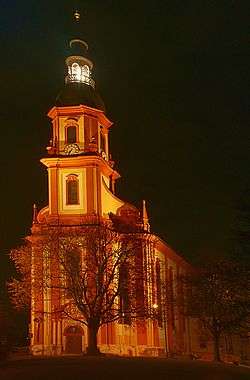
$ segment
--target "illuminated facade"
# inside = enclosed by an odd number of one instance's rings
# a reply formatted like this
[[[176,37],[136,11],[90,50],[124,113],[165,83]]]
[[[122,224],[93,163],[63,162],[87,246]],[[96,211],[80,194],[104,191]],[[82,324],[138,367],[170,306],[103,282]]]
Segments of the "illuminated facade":
[[[178,275],[190,269],[189,265],[166,244],[156,236],[150,233],[150,226],[144,201],[141,211],[115,196],[115,182],[120,176],[116,170],[110,154],[109,133],[112,123],[105,114],[105,108],[102,100],[95,89],[95,84],[92,78],[93,63],[87,56],[88,45],[80,39],[73,39],[70,43],[71,54],[66,59],[67,71],[64,88],[57,98],[55,106],[47,113],[52,123],[52,137],[47,148],[48,155],[40,161],[48,169],[48,206],[38,212],[34,211],[32,234],[29,238],[34,247],[32,261],[32,279],[43,275],[43,270],[36,261],[35,246],[37,239],[41,236],[43,229],[53,225],[73,227],[80,226],[95,217],[104,222],[110,220],[111,216],[132,225],[138,225],[145,233],[146,248],[140,253],[142,261],[147,261],[150,271],[144,274],[149,277],[146,282],[151,289],[142,289],[142,297],[147,297],[147,303],[161,315],[158,319],[145,319],[131,323],[117,322],[101,327],[98,336],[98,344],[101,351],[122,355],[148,355],[157,356],[169,352],[191,353],[191,332],[190,321],[184,317],[182,311],[170,300],[175,298],[175,293],[184,291],[175,285]],[[53,313],[54,307],[64,301],[50,289],[41,293],[33,287],[32,291],[31,320],[31,350],[34,355],[59,355],[85,352],[87,341],[87,330],[77,322],[66,318],[59,317]],[[168,285],[169,305],[162,304],[163,287]]]

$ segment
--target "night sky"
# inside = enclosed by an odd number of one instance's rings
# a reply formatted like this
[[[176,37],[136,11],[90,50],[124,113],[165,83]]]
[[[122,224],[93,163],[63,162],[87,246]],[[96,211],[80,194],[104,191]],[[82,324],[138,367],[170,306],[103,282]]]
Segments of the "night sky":
[[[114,123],[111,136],[111,150],[122,178],[117,185],[117,194],[123,199],[140,206],[142,198],[147,200],[152,229],[189,260],[195,262],[227,251],[230,239],[230,227],[235,211],[235,203],[243,190],[250,187],[250,138],[248,104],[247,100],[249,81],[249,50],[248,31],[249,1],[218,0],[150,1],[93,1],[79,1],[85,13],[82,17],[82,32],[90,47],[90,54],[95,64],[93,75],[106,106],[108,116]],[[6,252],[30,232],[32,213],[32,205],[35,201],[40,209],[47,204],[47,188],[46,169],[38,162],[45,154],[50,135],[50,122],[46,115],[64,83],[64,59],[67,53],[67,42],[70,37],[70,20],[75,1],[40,1],[2,0],[0,18],[1,68],[0,114],[1,215],[0,241],[1,249],[1,276],[6,279],[13,269],[7,262]]]

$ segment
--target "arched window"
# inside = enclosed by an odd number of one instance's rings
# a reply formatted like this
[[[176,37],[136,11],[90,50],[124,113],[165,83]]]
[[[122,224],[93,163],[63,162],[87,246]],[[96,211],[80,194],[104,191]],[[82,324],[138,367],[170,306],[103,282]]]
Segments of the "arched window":
[[[78,65],[80,64],[74,63],[72,65],[72,76],[73,80],[80,81],[81,81],[81,67]]]
[[[83,79],[88,79],[90,75],[90,71],[88,66],[86,65],[85,64],[82,68],[82,73],[85,78]]]
[[[171,322],[173,329],[175,329],[175,318],[174,301],[174,279],[173,270],[170,266],[169,271],[169,295],[170,309],[169,318]]]
[[[130,306],[129,291],[129,279],[128,266],[125,264],[121,264],[120,268],[119,269],[119,278],[120,298],[120,322],[126,324],[131,324]]]
[[[78,176],[72,174],[68,176],[66,182],[66,194],[67,204],[70,205],[74,205],[79,204],[79,185]]]
[[[156,294],[158,309],[157,308],[158,314],[158,323],[161,328],[162,324],[162,298],[161,279],[161,271],[160,262],[158,258],[156,261],[155,269],[156,271]],[[163,305],[164,308],[167,305]]]
[[[68,126],[66,129],[66,140],[68,144],[72,143],[76,143],[77,139],[76,127],[74,126]]]

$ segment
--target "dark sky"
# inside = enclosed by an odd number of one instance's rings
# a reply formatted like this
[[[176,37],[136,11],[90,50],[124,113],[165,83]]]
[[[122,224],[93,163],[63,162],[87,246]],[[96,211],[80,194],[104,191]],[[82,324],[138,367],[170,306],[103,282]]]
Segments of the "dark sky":
[[[117,187],[118,194],[124,199],[139,205],[143,198],[147,200],[153,230],[165,239],[174,248],[191,261],[224,251],[230,234],[230,226],[234,213],[234,203],[242,191],[250,186],[250,138],[248,104],[247,99],[249,83],[249,50],[248,31],[249,1],[215,0],[93,1],[79,1],[85,12],[82,22],[82,29],[90,48],[90,53],[95,64],[94,76],[99,90],[106,104],[108,115],[114,122],[111,139],[111,148],[122,178]],[[2,276],[6,277],[11,270],[7,264],[5,253],[29,233],[33,202],[41,207],[47,204],[46,171],[38,160],[45,155],[50,132],[50,124],[46,115],[64,82],[64,60],[67,50],[67,41],[70,36],[69,22],[75,1],[56,0],[50,1],[38,1],[2,0],[0,17],[1,69],[0,113],[1,218],[0,234]]]

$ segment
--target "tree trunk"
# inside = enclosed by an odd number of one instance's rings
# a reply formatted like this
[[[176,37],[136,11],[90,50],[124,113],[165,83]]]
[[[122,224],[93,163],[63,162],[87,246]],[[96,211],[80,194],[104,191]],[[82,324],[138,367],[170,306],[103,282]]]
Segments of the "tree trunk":
[[[88,341],[87,354],[90,355],[99,355],[100,353],[100,351],[97,345],[97,335],[99,327],[92,323],[89,323],[88,328]]]
[[[213,338],[214,348],[214,361],[221,362],[220,351],[220,335],[218,334],[214,334]]]

